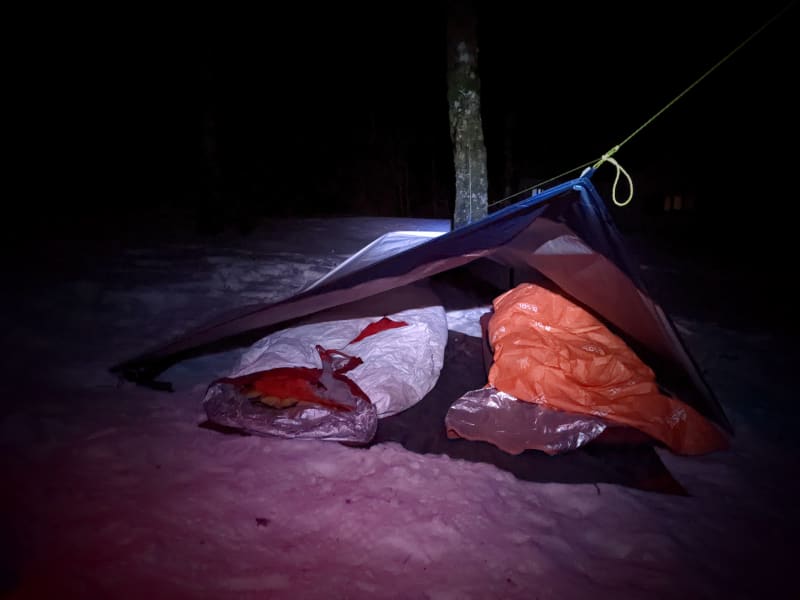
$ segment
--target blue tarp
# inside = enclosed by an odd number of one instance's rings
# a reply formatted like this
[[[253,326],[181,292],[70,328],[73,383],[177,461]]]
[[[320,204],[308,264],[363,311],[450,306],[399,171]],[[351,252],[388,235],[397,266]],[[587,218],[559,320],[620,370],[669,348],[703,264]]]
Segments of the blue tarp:
[[[498,211],[477,222],[390,254],[362,258],[363,267],[329,277],[325,282],[276,303],[245,307],[232,311],[169,342],[111,368],[127,380],[146,385],[158,385],[156,378],[168,367],[181,360],[280,328],[299,318],[368,297],[480,261],[488,261],[508,272],[508,287],[536,277],[545,277],[559,290],[594,313],[622,336],[655,372],[661,385],[730,431],[730,423],[682,343],[671,320],[649,294],[635,264],[624,248],[624,241],[587,171],[580,177],[561,184]]]

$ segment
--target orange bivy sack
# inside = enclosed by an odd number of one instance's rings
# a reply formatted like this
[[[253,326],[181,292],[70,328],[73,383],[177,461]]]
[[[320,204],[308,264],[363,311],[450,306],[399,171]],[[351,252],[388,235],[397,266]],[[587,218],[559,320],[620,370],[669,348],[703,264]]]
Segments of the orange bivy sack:
[[[660,391],[653,370],[642,362],[625,342],[587,311],[554,292],[534,284],[523,284],[496,298],[488,329],[489,339],[494,355],[488,379],[490,385],[521,400],[575,413],[594,415],[641,430],[678,454],[697,455],[728,448],[728,439],[722,430],[687,404]]]

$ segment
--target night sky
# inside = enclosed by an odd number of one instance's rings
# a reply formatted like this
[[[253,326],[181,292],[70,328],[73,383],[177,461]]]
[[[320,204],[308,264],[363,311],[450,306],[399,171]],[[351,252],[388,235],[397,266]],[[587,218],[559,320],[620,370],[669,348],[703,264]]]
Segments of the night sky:
[[[449,218],[452,212],[453,180],[446,95],[445,9],[438,3],[377,4],[349,7],[299,4],[236,14],[94,14],[78,28],[57,30],[50,42],[27,50],[39,67],[20,67],[34,90],[26,108],[32,110],[23,151],[45,156],[29,177],[25,205],[37,215],[39,229],[85,231],[147,217],[153,211],[186,213],[208,231],[269,216],[345,215],[349,214]],[[539,3],[483,2],[478,9],[483,115],[490,174],[490,202],[596,158],[622,140],[786,5],[781,2],[760,2],[736,8],[695,3],[612,7],[607,5],[546,7]],[[796,6],[790,10],[615,155],[634,177],[638,193],[634,215],[656,213],[668,190],[695,195],[699,214],[737,228],[753,221],[738,215],[752,207],[759,215],[781,214],[789,198],[781,198],[796,166]],[[603,192],[614,171],[607,165],[594,180]],[[53,202],[45,217],[38,210],[42,197]]]

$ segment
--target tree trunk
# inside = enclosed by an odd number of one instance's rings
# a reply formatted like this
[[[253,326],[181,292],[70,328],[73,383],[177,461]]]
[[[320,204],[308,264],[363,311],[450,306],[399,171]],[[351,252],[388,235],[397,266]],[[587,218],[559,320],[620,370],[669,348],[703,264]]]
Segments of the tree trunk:
[[[448,4],[448,96],[450,127],[454,158],[455,182],[455,202],[453,227],[457,228],[487,216],[488,181],[486,153],[480,108],[480,80],[478,74],[477,14],[471,0],[451,0]]]
[[[218,147],[217,116],[214,88],[215,80],[215,69],[212,56],[207,56],[207,63],[204,67],[203,80],[204,106],[201,125],[203,162],[202,167],[202,180],[203,187],[200,191],[199,206],[197,210],[197,226],[202,233],[220,233],[224,227],[221,216],[223,207],[222,192],[222,172],[219,159]]]

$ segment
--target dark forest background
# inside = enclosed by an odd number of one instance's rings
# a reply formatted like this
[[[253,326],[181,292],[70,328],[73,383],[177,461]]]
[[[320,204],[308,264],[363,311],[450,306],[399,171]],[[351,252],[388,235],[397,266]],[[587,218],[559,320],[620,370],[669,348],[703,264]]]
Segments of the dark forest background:
[[[454,192],[446,94],[446,3],[434,3],[276,4],[238,13],[211,5],[177,13],[145,8],[48,15],[16,52],[10,68],[22,78],[11,94],[21,101],[14,124],[21,132],[11,166],[24,184],[7,199],[8,215],[17,215],[16,235],[89,236],[174,216],[189,219],[208,234],[233,228],[245,234],[263,217],[366,215],[450,218]],[[490,204],[600,156],[628,135],[782,9],[785,3],[638,3],[634,6],[496,2],[478,2],[482,110],[490,174]],[[785,226],[787,210],[796,200],[797,10],[794,6],[617,153],[616,157],[633,175],[637,194],[631,207],[615,211],[623,228],[636,229],[678,219],[734,237]],[[691,199],[694,210],[665,216],[663,198],[672,193]],[[614,169],[605,165],[593,179],[606,198]]]

